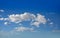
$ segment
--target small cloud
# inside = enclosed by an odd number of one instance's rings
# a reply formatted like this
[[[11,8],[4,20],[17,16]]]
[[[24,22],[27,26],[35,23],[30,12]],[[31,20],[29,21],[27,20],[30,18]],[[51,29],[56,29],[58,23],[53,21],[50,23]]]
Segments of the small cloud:
[[[52,21],[49,19],[48,17],[48,21]]]
[[[36,15],[31,13],[25,12],[22,14],[14,14],[10,15],[6,18],[0,18],[0,20],[9,21],[10,22],[19,23],[25,21],[32,21],[30,22],[31,24],[29,25],[35,25],[33,26],[39,27],[41,23],[42,24],[46,24],[47,20],[46,20],[45,16],[41,15],[42,14],[38,14]],[[7,24],[7,23],[8,22],[4,23]]]
[[[8,25],[8,22],[4,22],[4,25]]]
[[[18,25],[23,25],[21,23]]]
[[[33,32],[35,30],[33,28],[23,27],[16,27],[15,30],[18,31],[24,32],[25,31],[29,31]]]
[[[51,26],[53,23],[54,22],[50,22]]]
[[[4,12],[4,10],[0,10],[0,12]]]
[[[4,18],[0,18],[0,20],[4,20]]]
[[[37,17],[35,18],[35,22],[32,22],[31,26],[32,25],[39,27],[41,23],[42,24],[46,24],[47,20],[46,22],[46,19],[43,15],[37,14]]]
[[[8,22],[9,18],[0,18],[0,20],[5,21],[7,20]]]

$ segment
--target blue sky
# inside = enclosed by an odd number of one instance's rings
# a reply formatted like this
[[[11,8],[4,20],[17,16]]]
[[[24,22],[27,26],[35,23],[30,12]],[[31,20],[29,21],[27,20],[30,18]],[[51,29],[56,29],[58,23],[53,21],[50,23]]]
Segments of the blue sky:
[[[59,37],[60,33],[60,0],[0,0],[0,38],[60,38],[60,35]]]

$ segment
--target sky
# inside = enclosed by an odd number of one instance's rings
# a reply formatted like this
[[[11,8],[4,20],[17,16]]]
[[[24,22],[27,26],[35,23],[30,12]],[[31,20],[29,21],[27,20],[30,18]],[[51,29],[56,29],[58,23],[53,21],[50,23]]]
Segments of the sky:
[[[0,0],[0,38],[60,38],[60,0]]]

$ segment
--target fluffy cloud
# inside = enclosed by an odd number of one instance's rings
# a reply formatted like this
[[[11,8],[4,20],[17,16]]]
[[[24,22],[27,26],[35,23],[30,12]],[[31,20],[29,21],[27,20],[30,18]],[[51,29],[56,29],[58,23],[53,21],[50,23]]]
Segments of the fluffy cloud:
[[[28,13],[23,13],[25,14],[15,14],[9,15],[9,18],[11,22],[15,22],[18,23],[23,21],[27,21],[35,18],[36,17],[32,14]]]
[[[46,23],[46,20],[44,16],[39,14],[38,13],[36,19],[35,17],[35,22],[32,23],[32,25],[34,25],[38,27],[39,27],[39,26],[41,23],[44,24]]]
[[[39,25],[41,24],[45,24],[47,22],[45,17],[43,15],[39,14],[35,15],[35,14],[24,12],[26,13],[20,14],[14,14],[10,15],[6,18],[0,18],[0,20],[8,21],[16,23],[19,23],[25,21],[31,21],[31,25],[33,25],[37,27],[41,26]],[[5,24],[7,24],[6,22]]]
[[[25,31],[29,31],[33,32],[35,30],[33,28],[23,27],[15,27],[16,32],[17,31],[21,31],[21,32]]]

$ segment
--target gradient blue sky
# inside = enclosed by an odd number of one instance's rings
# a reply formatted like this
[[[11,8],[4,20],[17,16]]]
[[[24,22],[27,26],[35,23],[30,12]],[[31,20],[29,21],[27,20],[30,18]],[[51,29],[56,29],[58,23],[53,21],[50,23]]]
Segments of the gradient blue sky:
[[[2,17],[6,18],[4,17],[8,17],[8,15],[15,14],[23,14],[24,12],[28,12],[36,15],[38,13],[42,15],[44,15],[47,20],[49,19],[51,20],[46,23],[48,24],[43,25],[42,23],[39,28],[33,27],[38,31],[36,32],[19,32],[17,33],[19,34],[15,34],[18,32],[13,33],[14,34],[9,34],[10,32],[8,31],[10,31],[15,27],[21,27],[17,25],[19,24],[12,23],[8,25],[4,25],[4,22],[6,21],[2,21],[0,20],[0,38],[60,38],[59,34],[60,36],[60,0],[0,0],[0,10],[1,10],[5,11],[3,12],[0,11],[0,16],[1,14],[0,18]],[[30,25],[28,23],[30,22],[22,22],[25,27],[32,27],[27,25]],[[52,22],[54,24],[49,24]],[[6,36],[3,34],[8,34]],[[1,32],[2,29],[4,31]],[[8,32],[5,32],[6,31]],[[54,31],[54,32],[53,33],[53,31]],[[11,37],[11,35],[12,35],[12,36]]]

